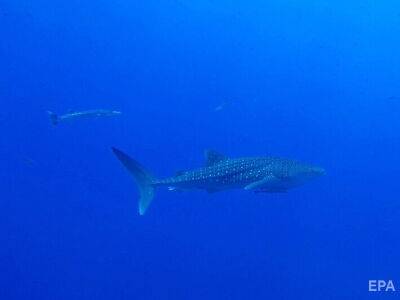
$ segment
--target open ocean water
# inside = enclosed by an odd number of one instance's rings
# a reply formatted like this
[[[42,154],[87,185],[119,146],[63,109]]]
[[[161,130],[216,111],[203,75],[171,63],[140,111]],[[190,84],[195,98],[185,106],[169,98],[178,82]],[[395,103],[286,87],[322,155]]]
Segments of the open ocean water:
[[[96,1],[0,0],[0,300],[67,299],[388,299],[400,298],[400,2],[392,0],[304,1],[291,0],[247,1],[207,0],[102,0]],[[204,149],[214,149],[230,157],[253,156],[281,156],[315,164],[326,169],[326,175],[287,193],[261,194],[238,190],[209,193],[203,191],[175,192],[160,188],[145,216],[138,216],[138,190],[130,176],[113,155],[111,147],[123,149],[158,177],[171,176],[177,171],[201,167],[204,163]],[[57,125],[51,124],[47,111],[63,114],[94,109],[121,110],[121,116],[67,120]]]

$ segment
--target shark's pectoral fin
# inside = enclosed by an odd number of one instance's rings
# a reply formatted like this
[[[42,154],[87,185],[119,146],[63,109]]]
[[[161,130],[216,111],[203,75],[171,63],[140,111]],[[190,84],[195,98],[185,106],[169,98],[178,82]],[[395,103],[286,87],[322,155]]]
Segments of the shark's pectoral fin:
[[[260,190],[264,190],[263,187],[270,185],[274,185],[274,183],[278,182],[278,180],[275,176],[271,175],[270,175],[258,181],[251,183],[244,188],[246,190],[255,190],[259,189]]]

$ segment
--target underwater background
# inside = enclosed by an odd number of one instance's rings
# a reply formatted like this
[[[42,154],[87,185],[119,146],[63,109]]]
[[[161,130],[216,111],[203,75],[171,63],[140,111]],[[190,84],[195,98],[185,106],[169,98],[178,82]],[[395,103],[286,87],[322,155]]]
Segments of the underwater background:
[[[287,0],[251,1],[203,0],[30,1],[0,0],[0,158],[0,299],[376,299],[386,299],[400,296],[394,292],[369,293],[368,281],[372,279],[392,280],[400,290],[400,201],[399,197],[400,145],[400,2],[371,0],[337,1]],[[159,177],[174,175],[174,171],[202,166],[204,149],[214,149],[231,157],[271,155],[292,158],[322,166],[328,171],[326,176],[285,194],[255,194],[240,190],[209,194],[205,192],[172,193],[160,188],[145,217],[137,214],[137,189],[132,179],[111,153],[112,146],[122,149],[134,157]],[[123,111],[119,117],[69,121],[53,126],[46,111],[61,113],[101,108]]]

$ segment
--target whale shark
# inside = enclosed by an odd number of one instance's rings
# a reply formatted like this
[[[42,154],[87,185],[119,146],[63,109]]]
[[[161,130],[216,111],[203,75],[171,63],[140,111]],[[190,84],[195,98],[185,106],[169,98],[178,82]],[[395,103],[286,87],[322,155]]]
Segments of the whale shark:
[[[210,193],[231,189],[242,189],[259,193],[285,193],[290,189],[301,185],[313,179],[321,176],[325,174],[325,170],[320,167],[285,158],[273,157],[254,157],[230,158],[214,150],[206,150],[205,155],[206,161],[203,167],[191,170],[179,172],[174,176],[163,179],[157,179],[138,162],[117,148],[112,148],[113,153],[132,175],[139,189],[140,196],[139,199],[138,211],[140,215],[144,215],[153,199],[155,193],[155,189],[159,187],[167,187],[171,190],[186,190],[197,189],[204,190]]]

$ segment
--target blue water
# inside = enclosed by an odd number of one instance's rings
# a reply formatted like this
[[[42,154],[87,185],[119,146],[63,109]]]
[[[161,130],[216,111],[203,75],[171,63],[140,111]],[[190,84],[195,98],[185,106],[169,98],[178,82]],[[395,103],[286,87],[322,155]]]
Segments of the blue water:
[[[368,282],[373,279],[392,280],[400,291],[399,188],[400,155],[400,3],[394,0],[332,1],[293,0],[251,1],[203,0],[94,1],[2,0],[0,4],[0,129],[0,299],[373,299],[387,299],[400,295],[392,292],[369,293]],[[146,216],[137,215],[137,189],[130,177],[110,151],[111,146],[119,147],[134,157],[159,177],[202,165],[204,149],[215,149],[229,156],[275,155],[297,159],[325,167],[328,175],[286,194],[258,195],[244,191],[173,193],[160,189]],[[47,116],[47,109],[59,113],[97,108],[122,110],[121,117],[70,121],[52,127]]]

